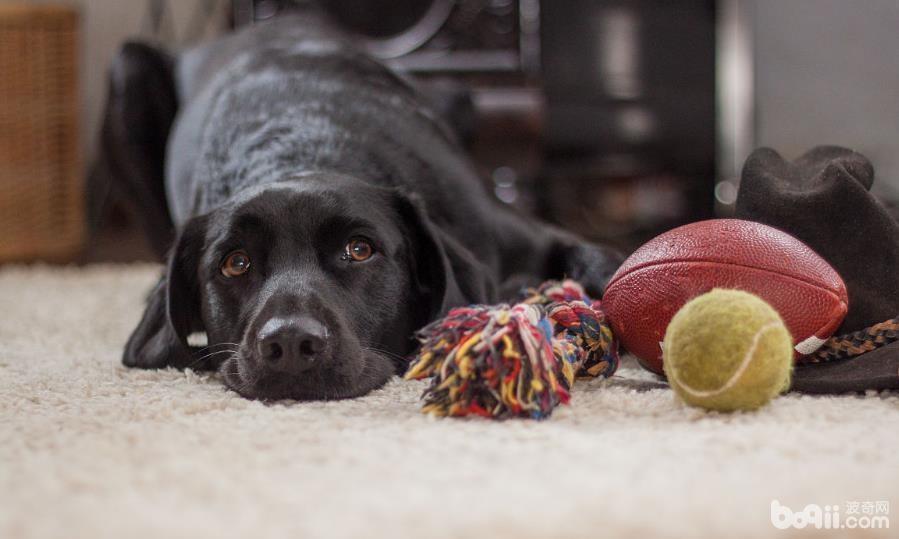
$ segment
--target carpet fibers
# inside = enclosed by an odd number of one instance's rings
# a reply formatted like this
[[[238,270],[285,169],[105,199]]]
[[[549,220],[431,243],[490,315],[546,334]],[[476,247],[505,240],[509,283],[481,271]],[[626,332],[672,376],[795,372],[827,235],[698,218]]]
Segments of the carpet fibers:
[[[226,391],[215,376],[190,372],[128,370],[119,365],[122,346],[142,310],[142,299],[160,270],[154,266],[98,266],[85,269],[7,268],[0,275],[0,537],[265,537],[520,538],[545,537],[708,537],[821,536],[896,537],[899,520],[888,530],[776,529],[770,520],[772,499],[797,511],[808,504],[837,505],[843,520],[868,502],[899,502],[899,397],[894,393],[824,397],[788,395],[756,413],[725,415],[698,411],[679,404],[669,389],[630,364],[609,381],[578,382],[572,403],[546,421],[433,420],[418,413],[418,397],[425,384],[396,381],[364,398],[335,402],[260,404]]]

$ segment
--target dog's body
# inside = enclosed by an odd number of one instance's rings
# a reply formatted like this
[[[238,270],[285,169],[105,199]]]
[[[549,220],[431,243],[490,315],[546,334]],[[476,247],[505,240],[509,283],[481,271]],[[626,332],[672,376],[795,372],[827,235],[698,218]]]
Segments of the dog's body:
[[[166,244],[169,218],[178,234],[169,257],[168,273],[153,292],[145,316],[129,341],[124,359],[126,365],[149,368],[168,366],[221,369],[227,384],[245,396],[256,398],[340,398],[366,393],[406,367],[401,357],[412,349],[412,332],[452,307],[469,303],[497,301],[512,285],[568,276],[580,278],[597,294],[619,261],[618,256],[551,227],[521,217],[491,200],[450,130],[410,83],[358,52],[340,36],[291,16],[232,35],[171,62],[159,52],[141,45],[126,45],[114,67],[104,135],[107,168],[146,209],[145,221],[158,247]],[[206,331],[210,345],[206,356],[192,353],[186,342],[188,333]]]

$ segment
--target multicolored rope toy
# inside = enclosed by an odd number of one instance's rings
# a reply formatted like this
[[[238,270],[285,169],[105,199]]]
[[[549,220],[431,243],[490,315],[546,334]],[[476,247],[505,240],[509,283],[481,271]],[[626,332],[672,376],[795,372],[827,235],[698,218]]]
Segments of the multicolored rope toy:
[[[571,387],[576,376],[611,376],[619,366],[618,345],[598,301],[591,300],[576,281],[547,281],[536,289],[527,290],[523,301],[512,306],[505,304],[494,306],[475,305],[451,310],[446,317],[423,328],[418,335],[421,346],[406,375],[406,379],[433,378],[423,397],[423,413],[439,416],[459,416],[476,415],[495,418],[524,417],[539,419],[549,417],[556,405],[569,403]]]

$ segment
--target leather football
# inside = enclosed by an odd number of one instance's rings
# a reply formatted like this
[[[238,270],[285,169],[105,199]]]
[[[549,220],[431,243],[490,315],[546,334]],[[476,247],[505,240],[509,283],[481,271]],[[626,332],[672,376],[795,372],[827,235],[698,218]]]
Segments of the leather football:
[[[779,230],[759,223],[733,219],[717,219],[692,223],[666,232],[643,245],[629,257],[612,277],[603,296],[602,305],[614,331],[623,346],[637,357],[644,368],[662,374],[662,355],[661,342],[671,318],[690,299],[715,288],[738,289],[753,293],[765,300],[779,312],[792,336],[797,357],[813,353],[840,325],[848,309],[848,296],[842,279],[828,263],[799,240]]]

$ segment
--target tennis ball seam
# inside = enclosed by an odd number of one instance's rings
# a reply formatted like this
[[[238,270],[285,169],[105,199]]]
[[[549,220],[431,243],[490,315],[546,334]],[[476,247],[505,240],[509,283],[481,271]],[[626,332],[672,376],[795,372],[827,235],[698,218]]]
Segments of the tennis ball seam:
[[[684,383],[678,376],[677,370],[672,364],[669,369],[669,375],[676,384],[685,392],[694,397],[704,398],[717,396],[733,388],[739,381],[752,362],[757,348],[762,337],[765,333],[771,330],[782,326],[782,322],[776,320],[761,327],[753,336],[751,344],[739,366],[727,381],[721,387],[710,390],[698,390]]]

